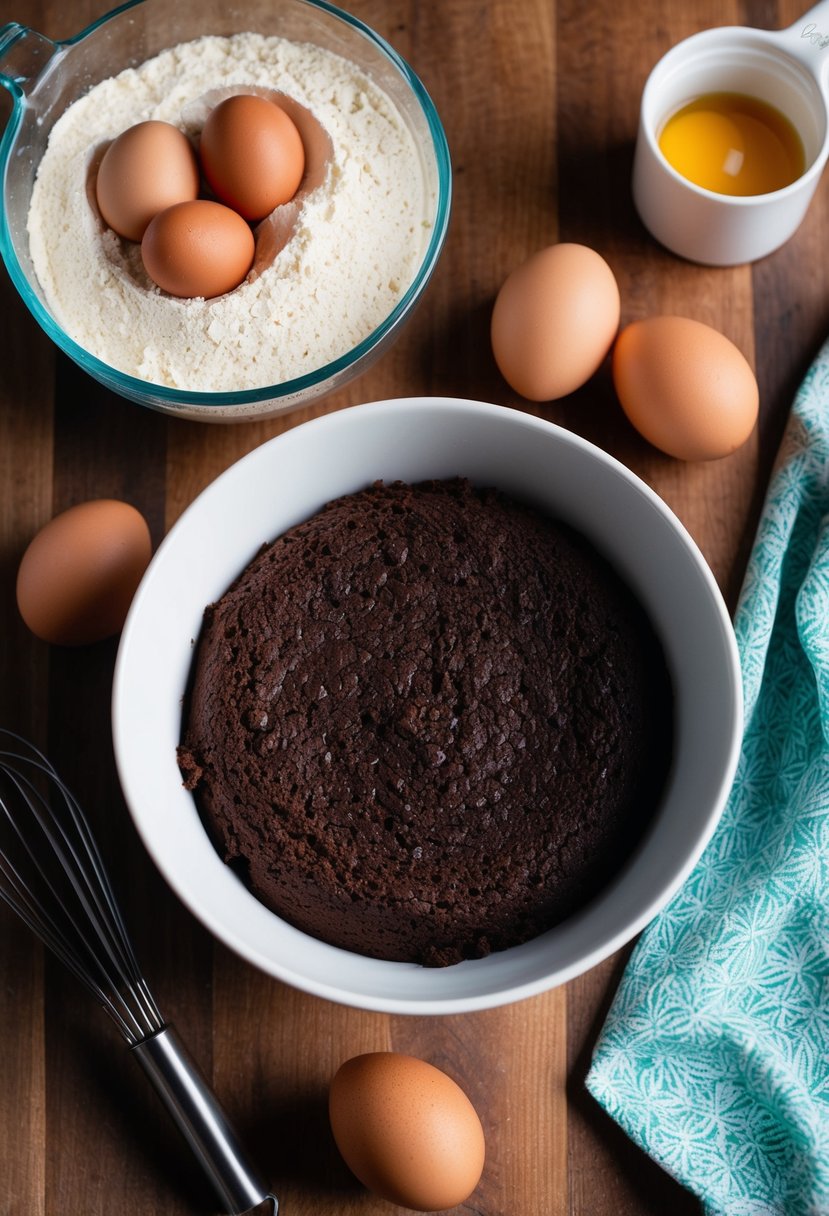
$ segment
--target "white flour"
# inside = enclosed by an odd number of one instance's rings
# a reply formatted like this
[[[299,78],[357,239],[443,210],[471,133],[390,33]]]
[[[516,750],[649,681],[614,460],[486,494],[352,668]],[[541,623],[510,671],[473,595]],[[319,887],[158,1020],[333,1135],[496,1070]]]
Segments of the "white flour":
[[[349,351],[387,316],[413,279],[424,250],[432,207],[413,140],[390,99],[352,63],[319,48],[251,34],[224,38],[209,37],[174,47],[139,67],[102,82],[69,108],[56,124],[37,174],[29,217],[30,246],[35,270],[57,321],[77,343],[103,361],[131,375],[175,388],[219,392],[261,387],[308,373]],[[86,194],[94,152],[133,124],[151,118],[169,121],[195,137],[217,87],[278,89],[309,110],[329,136],[333,149],[323,181],[303,201],[292,237],[270,265],[229,294],[212,300],[179,300],[158,291],[142,269],[139,247],[122,241],[103,226]]]

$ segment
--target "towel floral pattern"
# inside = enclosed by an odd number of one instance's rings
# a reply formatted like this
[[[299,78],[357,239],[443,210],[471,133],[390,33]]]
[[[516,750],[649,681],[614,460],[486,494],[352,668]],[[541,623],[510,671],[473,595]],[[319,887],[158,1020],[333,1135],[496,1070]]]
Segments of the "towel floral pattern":
[[[638,941],[594,1052],[586,1086],[635,1140],[700,1199],[708,1216],[829,1216],[829,345],[827,341],[798,392],[766,498],[735,617],[746,708],[745,734],[735,781],[718,829],[690,878]]]

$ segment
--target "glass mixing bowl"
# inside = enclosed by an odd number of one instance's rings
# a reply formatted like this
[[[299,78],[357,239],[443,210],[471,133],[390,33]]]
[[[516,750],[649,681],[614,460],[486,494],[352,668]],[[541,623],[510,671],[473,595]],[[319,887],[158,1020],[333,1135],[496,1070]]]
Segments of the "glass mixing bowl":
[[[435,107],[415,73],[383,39],[356,18],[320,0],[130,0],[67,41],[54,42],[17,22],[0,28],[0,81],[13,96],[13,108],[0,144],[3,207],[0,216],[0,252],[22,300],[52,340],[87,373],[118,394],[155,410],[196,420],[228,422],[285,413],[344,384],[364,370],[393,341],[420,298],[436,264],[446,236],[451,202],[451,167],[445,135]],[[111,367],[75,342],[53,316],[32,264],[27,233],[27,219],[36,172],[53,126],[66,109],[98,82],[139,64],[169,47],[209,34],[225,36],[248,31],[316,44],[355,63],[391,97],[410,130],[420,154],[425,183],[434,203],[428,241],[413,281],[384,320],[352,350],[309,373],[288,381],[235,392],[186,391],[142,380]]]

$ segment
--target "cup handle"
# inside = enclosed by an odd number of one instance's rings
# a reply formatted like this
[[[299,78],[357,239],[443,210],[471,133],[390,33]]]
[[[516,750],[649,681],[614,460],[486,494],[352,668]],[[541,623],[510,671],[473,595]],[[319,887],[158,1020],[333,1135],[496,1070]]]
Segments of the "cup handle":
[[[16,22],[12,22],[0,27],[0,83],[16,98],[26,94],[28,85],[38,77],[46,64],[58,50],[57,44],[40,34]]]
[[[772,36],[784,49],[810,71],[820,84],[825,94],[829,89],[829,5],[829,0],[820,0],[797,19],[794,23]]]

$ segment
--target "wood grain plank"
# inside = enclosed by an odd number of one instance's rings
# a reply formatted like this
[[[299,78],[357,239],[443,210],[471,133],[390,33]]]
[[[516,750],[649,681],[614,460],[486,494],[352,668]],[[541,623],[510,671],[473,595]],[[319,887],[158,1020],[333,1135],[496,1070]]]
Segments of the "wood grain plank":
[[[175,1134],[121,1041],[110,1033],[103,1014],[83,990],[57,966],[50,966],[46,1002],[48,1034],[47,1143],[61,1146],[61,1152],[50,1152],[46,1185],[47,1211],[107,1212],[112,1204],[114,1177],[125,1202],[152,1199],[171,1213],[192,1211],[189,1192],[177,1195],[178,1177],[190,1178]],[[49,754],[88,814],[142,960],[161,965],[162,987],[184,972],[209,972],[212,944],[181,911],[149,863],[125,809],[115,773],[109,729],[109,702],[117,639],[78,649],[51,648]],[[165,422],[160,416],[138,409],[87,379],[74,365],[60,357],[55,384],[55,460],[53,506],[55,512],[89,498],[114,497],[131,502],[146,515],[156,544],[163,533]],[[195,997],[184,1001],[194,1049],[210,1068],[210,1007],[197,988]]]
[[[393,1041],[396,1048],[427,1059],[453,1076],[465,1089],[482,1118],[487,1142],[487,1157],[480,1186],[460,1211],[498,1216],[510,1216],[518,1212],[544,1211],[545,1216],[565,1216],[568,1211],[567,1176],[568,1118],[566,1091],[567,1054],[565,989],[560,988],[513,1005],[465,1016],[394,1020]]]
[[[0,275],[0,313],[5,319],[0,331],[0,497],[0,724],[42,745],[46,741],[48,665],[48,651],[29,634],[17,612],[15,594],[17,566],[30,537],[52,514],[52,383],[54,360],[50,344],[28,315],[21,315],[16,294],[4,270]],[[0,1116],[0,1209],[10,1216],[43,1216],[46,1156],[44,1084],[46,1068],[43,1007],[43,959],[40,947],[12,914],[3,908],[0,913],[0,1074],[4,1079]]]
[[[692,265],[661,249],[643,229],[633,207],[630,185],[639,96],[650,69],[665,49],[666,5],[658,3],[622,7],[608,3],[596,8],[590,26],[626,65],[625,76],[605,73],[605,61],[593,45],[567,44],[569,50],[561,74],[559,109],[561,116],[560,154],[573,190],[562,198],[562,234],[570,239],[584,239],[587,228],[617,273],[622,301],[622,325],[647,316],[675,314],[696,318],[724,332],[752,362],[755,358],[751,270],[747,267],[713,268]],[[721,585],[725,585],[734,564],[734,548],[743,531],[733,520],[747,518],[756,463],[756,439],[728,459],[691,465],[662,456],[637,436],[624,419],[607,374],[560,410],[563,421],[601,446],[609,447],[659,492],[695,536]],[[737,20],[736,8],[700,5],[675,22],[671,8],[671,42],[708,25]],[[610,128],[603,123],[606,113],[614,116]],[[611,166],[599,175],[596,166]],[[587,417],[582,421],[577,413],[583,409]]]
[[[558,90],[560,179],[571,187],[560,195],[560,236],[594,245],[610,262],[620,285],[623,325],[642,317],[670,313],[695,317],[727,333],[752,361],[754,336],[750,272],[745,268],[723,271],[691,266],[656,246],[638,220],[629,191],[640,94],[651,67],[672,42],[707,25],[737,18],[727,6],[694,5],[693,13],[646,2],[633,7],[608,3],[591,6],[589,20],[577,4],[560,5],[562,28],[579,29],[579,37],[560,40]],[[634,1212],[697,1212],[697,1202],[632,1145],[583,1089],[591,1051],[607,1010],[610,994],[620,979],[626,951],[568,984],[570,1193],[572,1211],[604,1214]],[[748,514],[756,458],[754,442],[727,460],[689,466],[653,451],[623,419],[606,366],[604,374],[567,402],[545,413],[613,452],[659,492],[698,539],[720,583],[725,587],[734,567],[735,520]],[[607,71],[607,50],[626,67],[623,73]]]
[[[390,1208],[378,1200],[373,1203],[342,1163],[331,1136],[327,1114],[328,1084],[341,1061],[361,1051],[390,1049],[389,1025],[386,1016],[342,1007],[275,982],[221,949],[216,957],[215,1024],[216,1033],[215,1079],[218,1092],[232,1095],[231,1111],[264,1175],[271,1180],[285,1209],[295,1213],[379,1213]]]

